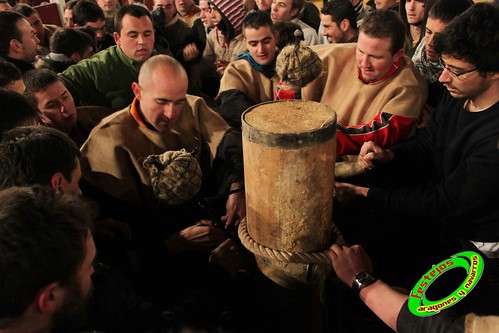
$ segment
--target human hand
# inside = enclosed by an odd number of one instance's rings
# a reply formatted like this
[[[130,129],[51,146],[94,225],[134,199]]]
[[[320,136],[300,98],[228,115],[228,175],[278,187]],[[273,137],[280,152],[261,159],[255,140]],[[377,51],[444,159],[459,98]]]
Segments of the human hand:
[[[358,197],[366,197],[369,190],[369,188],[363,187],[358,186],[347,183],[335,182],[335,199],[340,203],[346,203],[351,201]]]
[[[242,218],[246,217],[246,212],[245,193],[243,189],[242,191],[230,194],[227,200],[226,207],[226,215],[222,216],[221,219],[225,224],[226,228],[229,228],[233,226],[237,226]],[[231,191],[243,188],[243,182],[234,182],[231,186]]]
[[[376,163],[385,163],[393,160],[394,156],[393,152],[389,150],[385,150],[372,141],[367,141],[369,142],[365,142],[361,148],[358,159],[358,163],[362,169],[366,170],[370,170],[374,168]]]
[[[183,48],[183,57],[184,61],[191,61],[199,56],[199,50],[195,43],[190,43]]]
[[[365,272],[372,273],[373,269],[371,260],[361,245],[354,245],[350,247],[346,246],[340,246],[335,244],[330,247],[330,249],[325,251],[331,260],[334,269],[339,279],[350,287],[351,287],[356,273],[361,272]]]
[[[214,62],[215,68],[216,66],[216,71],[222,76],[225,70],[229,63],[230,62],[228,62],[224,60],[218,60]]]
[[[189,250],[211,251],[222,243],[225,239],[223,233],[219,228],[214,226],[212,222],[208,220],[200,220],[194,225],[182,230],[178,233],[171,236],[166,240],[166,244],[170,253],[176,253]]]
[[[218,264],[226,270],[233,276],[235,276],[237,272],[245,267],[245,260],[243,250],[240,245],[236,243],[233,239],[229,238],[211,252],[209,262]]]

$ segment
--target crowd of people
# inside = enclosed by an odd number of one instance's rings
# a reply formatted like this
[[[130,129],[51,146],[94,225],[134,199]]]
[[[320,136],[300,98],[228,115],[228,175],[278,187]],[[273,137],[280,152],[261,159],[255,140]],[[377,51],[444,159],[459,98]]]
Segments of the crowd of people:
[[[325,251],[335,276],[328,276],[321,290],[321,323],[309,323],[313,330],[351,332],[463,332],[494,332],[499,330],[499,96],[499,8],[496,3],[461,0],[328,0],[320,8],[306,0],[128,0],[69,0],[63,8],[61,26],[44,24],[36,8],[40,4],[0,0],[0,332],[161,332],[194,331],[211,332],[302,331],[308,324],[291,303],[307,299],[274,284],[259,271],[253,256],[238,240],[237,228],[246,215],[244,167],[241,116],[249,107],[278,99],[283,83],[276,71],[276,60],[286,45],[298,43],[313,50],[322,62],[322,74],[292,96],[325,104],[336,112],[336,162],[352,161],[360,172],[351,177],[336,179],[333,220],[349,246],[333,245]],[[432,265],[465,250],[479,253],[485,268],[474,289],[456,305],[429,316],[416,316],[408,303],[414,285]],[[432,283],[426,298],[438,301],[453,292],[464,280],[463,272],[454,268]]]

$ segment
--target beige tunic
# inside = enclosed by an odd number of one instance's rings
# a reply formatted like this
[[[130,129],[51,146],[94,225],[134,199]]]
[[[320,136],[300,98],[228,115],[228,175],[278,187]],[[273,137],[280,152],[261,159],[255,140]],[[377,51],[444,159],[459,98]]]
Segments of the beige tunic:
[[[238,55],[247,52],[246,45],[244,42],[244,38],[242,34],[235,36],[228,44],[225,40],[225,38],[221,32],[218,28],[213,28],[210,32],[207,37],[205,49],[203,55],[203,57],[213,61],[218,60],[223,60],[229,62],[235,61]]]
[[[358,68],[356,62],[356,44],[332,44],[330,45],[320,45],[312,47],[319,55],[323,62],[324,71],[322,75],[302,90],[302,99],[317,101],[330,105],[336,112],[338,123],[344,126],[364,124],[371,121],[382,112],[417,119],[426,101],[427,89],[424,80],[408,57],[403,56],[401,67],[396,73],[386,79],[367,85],[358,78]]]
[[[273,94],[276,88],[279,79],[277,75],[270,79],[260,72],[253,68],[247,60],[243,59],[230,63],[227,67],[222,78],[219,93],[233,89],[237,90],[245,94],[252,103],[257,104],[262,102],[271,101],[274,99]]]
[[[166,133],[160,133],[139,125],[130,114],[130,106],[105,118],[96,126],[81,149],[82,154],[81,163],[83,178],[97,188],[118,199],[140,207],[144,201],[151,199],[140,197],[145,194],[149,196],[153,195],[148,172],[142,165],[143,160],[153,154],[161,154],[167,151],[185,148],[188,152],[197,148],[196,157],[200,163],[204,175],[208,175],[218,146],[229,127],[221,117],[209,108],[201,98],[187,95],[188,103],[171,129]]]

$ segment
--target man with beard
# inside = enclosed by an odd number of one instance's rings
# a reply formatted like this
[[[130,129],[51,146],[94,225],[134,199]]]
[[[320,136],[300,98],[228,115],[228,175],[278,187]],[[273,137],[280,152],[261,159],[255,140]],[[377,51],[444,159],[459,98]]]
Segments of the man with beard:
[[[91,277],[94,271],[93,264],[96,250],[90,229],[91,219],[88,206],[73,195],[63,194],[47,188],[38,187],[30,188],[14,187],[0,192],[0,271],[4,273],[0,274],[0,332],[43,332],[62,331],[73,328],[85,318],[85,309],[92,287]]]
[[[422,223],[431,227],[431,243],[426,243],[419,232],[417,236],[417,243],[433,250],[425,252],[429,264],[461,251],[476,251],[483,257],[485,269],[479,283],[467,297],[453,308],[480,314],[498,314],[497,299],[499,295],[499,210],[497,204],[499,197],[499,155],[498,151],[499,133],[499,65],[497,61],[499,32],[499,7],[485,3],[477,3],[451,21],[444,30],[435,37],[435,51],[441,54],[441,62],[444,69],[439,78],[447,90],[427,126],[415,137],[390,149],[384,149],[372,142],[367,142],[362,146],[359,156],[359,165],[366,170],[371,170],[369,182],[378,186],[363,187],[336,183],[336,194],[365,198],[364,210],[369,212],[369,224],[373,224],[374,210],[385,209],[383,224],[388,216],[403,215],[398,221]],[[408,243],[410,237],[404,237],[404,243]],[[384,176],[384,182],[378,181]],[[404,257],[406,263],[410,258]],[[390,262],[391,267],[397,266]]]
[[[23,74],[29,70],[34,69],[33,62],[35,61],[37,53],[37,45],[39,41],[34,30],[22,14],[11,11],[2,11],[0,14],[0,31],[2,32],[0,35],[0,56],[5,60],[14,64]]]
[[[67,135],[53,128],[40,126],[35,126],[15,128],[5,133],[0,143],[0,190],[21,186],[46,186],[55,192],[80,196],[82,193],[79,186],[81,172],[79,159],[80,152],[77,146]],[[69,291],[71,297],[64,306],[60,307],[55,317],[60,324],[72,322],[80,329],[99,329],[117,332],[136,332],[147,327],[152,327],[160,321],[159,312],[138,298],[129,282],[118,273],[103,264],[95,262],[95,272],[92,276],[95,288],[87,306],[83,299],[88,297],[88,288],[89,282],[85,282],[84,293],[76,293],[78,285],[73,282]],[[116,232],[120,225],[117,221],[101,220],[93,224],[93,235],[97,244],[110,239],[102,237],[103,233]],[[12,332],[14,324],[13,312],[3,322],[6,309],[10,309],[10,302],[5,306],[2,302],[7,294],[0,290],[0,332],[4,332],[2,329],[9,327],[6,332]],[[59,241],[57,237],[46,236],[33,228],[32,235],[50,242],[58,243],[53,246],[55,255],[67,251],[56,248]],[[2,272],[11,272],[3,264],[3,236],[0,236],[0,267]],[[42,273],[32,272],[23,278],[34,281]],[[38,325],[39,332],[45,332],[42,328],[51,323],[36,322],[31,316],[34,325]],[[90,207],[86,205],[85,214],[75,214],[83,219],[91,220],[87,215]],[[2,286],[10,286],[8,282],[0,275]],[[26,326],[19,332],[32,332]],[[61,217],[69,211],[66,209],[61,209]],[[36,216],[35,210],[29,210],[29,214]],[[74,305],[79,304],[78,311],[73,311]],[[93,254],[89,264],[93,263],[96,250]],[[91,245],[95,249],[93,239],[90,235]],[[78,243],[73,239],[69,239],[73,245]],[[54,267],[51,261],[45,267]],[[111,239],[116,238],[119,233],[115,233]],[[56,260],[58,258],[47,258],[44,260]],[[88,310],[88,317],[82,315]],[[32,261],[18,261],[30,263]],[[25,210],[18,208],[20,212]]]
[[[436,35],[442,31],[452,19],[466,10],[472,5],[472,1],[468,0],[439,0],[429,9],[428,16],[426,20],[425,33],[412,58],[415,66],[421,73],[424,77],[428,85],[428,98],[418,126],[422,127],[426,126],[431,114],[441,99],[445,91],[445,87],[437,80],[444,69],[439,62],[439,55],[434,48],[434,39]]]
[[[162,293],[175,294],[182,290],[177,284],[198,283],[198,275],[186,273],[192,269],[198,270],[207,262],[205,255],[224,241],[224,234],[217,226],[203,219],[208,216],[199,206],[197,198],[217,196],[221,218],[227,226],[232,226],[245,216],[241,136],[232,131],[222,118],[208,107],[201,98],[187,95],[187,74],[179,62],[167,55],[158,55],[151,58],[142,65],[138,80],[131,85],[135,97],[130,106],[105,118],[92,131],[88,139],[82,147],[82,169],[86,195],[99,203],[102,215],[129,223],[138,254],[134,267],[126,267],[141,282],[137,285],[148,300],[155,299],[156,303],[170,302],[186,294],[165,298]],[[148,170],[142,164],[145,157],[183,149],[192,153],[191,157],[199,162],[201,189],[196,189],[197,197],[188,197],[177,204],[168,204],[159,198]],[[178,193],[185,193],[189,188],[179,186]],[[142,269],[134,269],[138,263]],[[191,258],[185,261],[184,254]],[[193,266],[193,260],[199,263]]]
[[[322,34],[325,40],[326,38],[328,43],[352,43],[357,42],[358,36],[358,30],[355,11],[354,7],[349,0],[332,0],[327,2],[321,11],[321,23],[323,27],[323,32]]]
[[[49,53],[50,45],[50,38],[59,28],[58,26],[49,24],[43,24],[43,23],[38,13],[34,8],[29,5],[25,4],[18,4],[11,9],[23,15],[29,23],[34,30],[37,37],[39,41],[37,47],[37,51],[38,55],[43,56],[47,55]]]

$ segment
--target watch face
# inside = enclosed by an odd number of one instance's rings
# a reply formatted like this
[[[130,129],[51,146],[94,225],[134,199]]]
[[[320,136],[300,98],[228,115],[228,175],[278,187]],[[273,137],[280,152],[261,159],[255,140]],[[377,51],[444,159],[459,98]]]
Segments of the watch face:
[[[377,279],[368,273],[366,272],[358,272],[360,273],[356,273],[352,287],[357,293],[362,289],[375,282]]]
[[[360,272],[356,274],[355,279],[359,281],[359,283],[363,284],[365,282],[372,278],[373,278],[369,273],[365,272]]]

